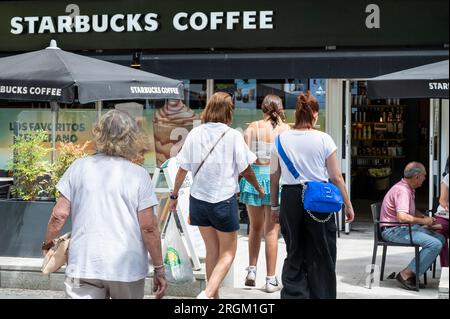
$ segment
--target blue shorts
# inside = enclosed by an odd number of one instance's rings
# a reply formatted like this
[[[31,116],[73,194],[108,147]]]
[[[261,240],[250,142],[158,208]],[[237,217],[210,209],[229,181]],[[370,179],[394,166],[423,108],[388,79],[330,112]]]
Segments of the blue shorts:
[[[191,196],[190,195],[189,208],[190,211],[189,216],[191,225],[196,226],[210,226],[222,232],[231,232],[239,230],[240,227],[239,222],[238,204],[235,195],[226,200],[216,203],[211,203],[197,199]]]

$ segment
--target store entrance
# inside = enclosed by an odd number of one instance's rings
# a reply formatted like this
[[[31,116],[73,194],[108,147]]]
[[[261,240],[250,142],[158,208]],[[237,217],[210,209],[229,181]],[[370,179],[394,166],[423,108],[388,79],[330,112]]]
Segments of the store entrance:
[[[355,222],[368,222],[372,221],[370,206],[374,202],[382,201],[387,191],[402,178],[404,166],[411,161],[418,161],[424,164],[429,173],[429,148],[430,116],[429,99],[392,99],[368,100],[366,96],[366,81],[352,81],[351,120],[351,197],[355,212]],[[416,192],[416,208],[424,212],[428,207],[429,186],[427,180]]]

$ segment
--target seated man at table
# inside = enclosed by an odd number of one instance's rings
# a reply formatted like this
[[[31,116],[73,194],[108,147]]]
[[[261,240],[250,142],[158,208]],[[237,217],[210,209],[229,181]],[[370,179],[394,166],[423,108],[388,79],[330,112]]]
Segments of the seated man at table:
[[[396,278],[402,285],[403,288],[410,290],[415,290],[415,280],[429,268],[439,254],[443,246],[444,240],[443,236],[425,228],[421,225],[431,226],[435,223],[435,219],[424,215],[416,210],[415,201],[415,189],[421,186],[426,178],[426,170],[423,164],[416,162],[411,162],[404,169],[404,178],[392,187],[385,196],[381,207],[380,224],[383,238],[388,241],[399,243],[410,243],[409,229],[408,225],[394,225],[382,222],[398,222],[411,224],[412,236],[413,243],[421,245],[421,249],[419,257],[420,261],[413,259],[406,268],[399,273]],[[416,262],[419,262],[419,274],[415,274],[416,266]]]

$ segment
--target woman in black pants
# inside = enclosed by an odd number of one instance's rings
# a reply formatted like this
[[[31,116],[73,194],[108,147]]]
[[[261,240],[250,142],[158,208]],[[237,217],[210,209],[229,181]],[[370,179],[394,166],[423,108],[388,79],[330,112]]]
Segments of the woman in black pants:
[[[344,181],[339,168],[336,153],[337,148],[331,137],[327,134],[314,129],[318,118],[319,105],[317,101],[308,91],[308,95],[302,94],[297,98],[294,128],[281,134],[279,140],[288,158],[300,175],[295,178],[279,155],[276,146],[273,150],[271,160],[271,208],[273,219],[279,219],[282,234],[286,244],[287,256],[283,264],[281,298],[336,299],[336,227],[333,213],[329,214],[310,212],[304,210],[302,196],[303,182],[314,181],[330,181],[338,187],[344,199],[346,222],[351,223],[354,218],[353,208],[345,188]],[[280,183],[282,185],[281,198],[281,207],[278,202],[278,192]]]

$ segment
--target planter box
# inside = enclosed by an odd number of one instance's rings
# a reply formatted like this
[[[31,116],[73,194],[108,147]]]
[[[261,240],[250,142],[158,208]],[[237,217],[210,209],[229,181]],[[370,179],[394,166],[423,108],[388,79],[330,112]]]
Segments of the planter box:
[[[42,257],[41,246],[45,236],[48,222],[55,202],[39,202],[7,200],[0,200],[0,256],[21,257]],[[61,233],[71,230],[71,222],[69,217]]]

